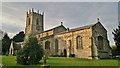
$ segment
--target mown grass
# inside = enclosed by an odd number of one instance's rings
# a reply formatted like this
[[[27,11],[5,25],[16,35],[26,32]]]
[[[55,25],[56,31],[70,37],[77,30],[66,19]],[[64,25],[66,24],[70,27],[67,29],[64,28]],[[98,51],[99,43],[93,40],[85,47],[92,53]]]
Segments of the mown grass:
[[[59,57],[49,57],[47,60],[47,64],[49,64],[49,65],[54,67],[55,66],[118,66],[119,64],[118,65],[118,60],[91,60],[87,59],[73,58]],[[16,63],[16,56],[1,56],[0,57],[2,57],[2,61],[3,65],[4,65],[10,68],[10,67],[13,68],[11,67],[16,66],[18,68],[39,68],[41,67],[39,66],[43,64],[43,60],[40,61],[40,63],[41,64],[33,65],[21,65]]]
[[[118,61],[116,60],[93,60],[85,59],[73,58],[69,58],[63,57],[65,58],[61,57],[51,57],[47,60],[50,65],[55,66],[69,66],[67,65],[72,66],[117,66],[118,65]]]

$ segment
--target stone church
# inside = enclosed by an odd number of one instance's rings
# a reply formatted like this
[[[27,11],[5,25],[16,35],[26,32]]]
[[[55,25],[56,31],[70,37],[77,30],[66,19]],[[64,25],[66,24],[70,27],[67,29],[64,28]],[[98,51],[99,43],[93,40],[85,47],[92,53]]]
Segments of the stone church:
[[[44,14],[43,12],[39,12],[39,9],[36,13],[33,9],[27,12],[26,20],[25,37],[26,39],[32,33],[34,33],[37,38],[38,38],[39,42],[39,43],[43,45],[43,48],[49,56],[59,55],[63,55],[67,57],[73,56],[77,58],[81,58],[94,59],[109,58],[109,55],[111,55],[111,48],[109,44],[109,41],[107,35],[107,31],[104,27],[100,22],[98,18],[98,21],[94,24],[92,24],[84,26],[71,29],[65,27],[62,21],[60,25],[50,29],[44,31]]]

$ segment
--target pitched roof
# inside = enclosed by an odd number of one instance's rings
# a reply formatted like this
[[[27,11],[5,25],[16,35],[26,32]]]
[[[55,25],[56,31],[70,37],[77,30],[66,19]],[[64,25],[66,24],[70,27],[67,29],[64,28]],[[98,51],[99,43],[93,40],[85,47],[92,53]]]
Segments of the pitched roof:
[[[98,24],[97,23],[93,24],[92,24],[84,26],[71,29],[69,31],[65,31],[58,34],[63,34],[69,32],[74,32],[74,31],[86,29],[91,27],[95,25],[96,24]]]
[[[69,30],[70,32],[73,31],[85,29],[89,28],[95,25],[96,24],[89,24],[91,25],[81,26],[83,27],[74,28]]]
[[[47,32],[60,27],[65,27],[62,25],[58,25],[60,26],[57,26],[53,28],[40,32],[41,33]]]

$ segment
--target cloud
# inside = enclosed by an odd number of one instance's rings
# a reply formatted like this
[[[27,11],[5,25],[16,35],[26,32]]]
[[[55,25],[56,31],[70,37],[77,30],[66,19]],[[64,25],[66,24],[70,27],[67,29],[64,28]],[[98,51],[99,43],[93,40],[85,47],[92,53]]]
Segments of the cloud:
[[[4,31],[9,33],[10,32],[15,33],[21,30],[24,30],[20,27],[22,26],[17,26],[4,23],[2,23],[2,27]]]

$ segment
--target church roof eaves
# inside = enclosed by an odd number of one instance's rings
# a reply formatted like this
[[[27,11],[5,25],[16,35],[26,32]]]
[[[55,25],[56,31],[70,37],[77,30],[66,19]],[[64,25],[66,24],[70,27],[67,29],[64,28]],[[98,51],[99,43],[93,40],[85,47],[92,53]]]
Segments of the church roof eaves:
[[[95,25],[96,24],[98,24],[96,23],[94,24],[92,24],[84,26],[71,29],[69,31],[65,31],[58,34],[62,34],[72,32],[79,30],[81,30],[89,28]]]
[[[58,25],[60,26],[57,26],[53,28],[49,29],[39,33],[39,34],[42,33],[47,32],[53,30],[62,26],[65,27],[62,25]]]
[[[72,31],[75,31],[85,29],[89,28],[95,25],[96,24],[91,24],[89,25],[88,25],[76,28],[70,29],[70,33]]]

